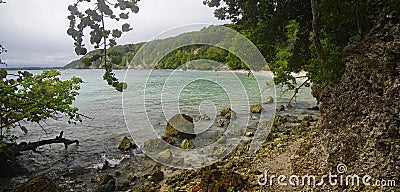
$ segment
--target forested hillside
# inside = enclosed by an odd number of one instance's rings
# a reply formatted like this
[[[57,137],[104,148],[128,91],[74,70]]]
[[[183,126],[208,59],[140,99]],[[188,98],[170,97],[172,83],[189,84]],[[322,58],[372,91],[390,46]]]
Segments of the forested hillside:
[[[197,44],[181,47],[169,53],[163,57],[155,64],[152,58],[156,58],[160,53],[156,51],[151,51],[147,52],[141,63],[131,63],[132,59],[144,43],[136,43],[138,44],[133,44],[114,46],[109,49],[107,54],[109,62],[113,64],[113,68],[118,69],[126,68],[129,64],[131,68],[144,69],[142,68],[159,69],[175,69],[184,64],[190,61],[201,59],[206,59],[226,64],[226,69],[247,69],[247,66],[238,58],[232,53],[216,46],[201,44]],[[235,37],[221,37],[221,27],[211,26],[198,31],[185,33],[172,38],[160,39],[152,41],[152,46],[157,46],[157,49],[162,50],[168,47],[180,47],[178,46],[181,42],[194,41],[201,39],[215,39],[222,38],[224,42],[235,42]],[[103,68],[102,54],[102,50],[95,50],[88,53],[78,60],[72,62],[64,67],[66,68]],[[198,66],[190,66],[195,69],[206,70],[217,69],[211,64],[203,63]]]

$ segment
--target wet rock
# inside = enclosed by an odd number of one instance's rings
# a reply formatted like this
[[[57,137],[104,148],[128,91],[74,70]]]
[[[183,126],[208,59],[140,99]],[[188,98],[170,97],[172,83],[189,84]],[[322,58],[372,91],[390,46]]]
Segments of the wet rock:
[[[254,135],[254,133],[252,132],[246,132],[245,135],[247,137],[253,137]]]
[[[168,122],[166,127],[165,130],[166,135],[169,136],[181,138],[186,139],[191,139],[195,138],[194,129],[193,119],[189,116],[184,114],[177,114],[172,117]]]
[[[310,122],[314,120],[312,116],[310,115],[305,116],[303,117],[303,121],[307,121]]]
[[[274,116],[274,125],[282,125],[287,122],[287,118],[283,116],[276,114]]]
[[[202,120],[210,120],[210,117],[206,114],[201,114],[197,115],[194,119],[195,122]]]
[[[162,162],[169,162],[172,158],[172,153],[170,149],[166,149],[157,154],[156,158],[158,158],[156,159]]]
[[[224,108],[226,109],[223,109],[220,111],[220,115],[226,118],[227,119],[232,119],[236,118],[236,112],[235,112],[230,108]]]
[[[193,142],[190,140],[185,139],[185,141],[184,139],[181,145],[181,148],[186,149],[191,149],[195,147]]]
[[[250,110],[251,113],[261,113],[263,108],[261,108],[263,107],[259,104],[255,105],[251,105]]]
[[[173,145],[176,141],[175,138],[168,136],[162,136],[161,138],[166,142],[169,144]]]
[[[163,180],[164,178],[164,172],[160,170],[157,170],[153,172],[150,176],[151,177],[149,177],[152,182],[157,183]]]
[[[160,187],[161,189],[161,186],[153,182],[147,182],[145,183],[136,190],[133,191],[144,192],[154,192],[158,190]]]
[[[137,180],[137,177],[135,173],[131,172],[130,172],[127,177],[127,178],[129,181],[133,181]]]
[[[133,149],[138,148],[136,147],[138,146],[131,142],[131,141],[128,137],[125,136],[122,140],[118,148],[118,149],[123,150],[125,151],[130,149],[133,148]]]
[[[292,104],[288,103],[287,105],[287,109],[290,110],[294,110],[295,108]]]
[[[276,109],[277,112],[280,112],[285,110],[285,109],[284,105],[279,105]]]
[[[148,153],[151,153],[156,154],[168,148],[169,144],[165,142],[165,141],[160,138],[152,138],[154,139],[150,139],[144,142],[143,147],[144,151]]]
[[[274,102],[274,100],[272,96],[267,97],[266,99],[264,99],[262,103],[265,104],[270,104]]]
[[[18,185],[12,190],[15,192],[28,192],[32,191],[43,192],[58,192],[62,191],[59,187],[57,183],[43,175],[38,175]]]
[[[318,111],[319,110],[319,106],[314,106],[306,109],[310,110],[314,110]]]
[[[116,190],[121,191],[125,191],[129,189],[130,185],[131,184],[127,181],[123,180],[121,182],[120,180],[117,184]]]
[[[115,191],[116,187],[116,183],[115,178],[108,174],[107,174],[100,177],[100,182],[99,186],[96,187],[94,191],[97,192],[104,192]]]
[[[215,124],[217,127],[224,127],[229,125],[229,122],[228,122],[223,119],[220,119],[216,121]]]
[[[200,184],[202,191],[222,191],[241,191],[246,185],[246,180],[242,179],[241,175],[232,171],[224,170],[206,170],[208,171],[204,171],[202,175]]]

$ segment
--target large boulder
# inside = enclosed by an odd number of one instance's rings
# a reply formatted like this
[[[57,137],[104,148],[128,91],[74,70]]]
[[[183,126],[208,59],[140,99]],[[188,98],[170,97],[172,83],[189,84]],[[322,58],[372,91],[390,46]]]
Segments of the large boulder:
[[[169,136],[186,139],[191,139],[195,138],[194,129],[193,119],[189,116],[184,114],[177,114],[172,117],[168,122],[166,126],[165,131],[166,135]]]

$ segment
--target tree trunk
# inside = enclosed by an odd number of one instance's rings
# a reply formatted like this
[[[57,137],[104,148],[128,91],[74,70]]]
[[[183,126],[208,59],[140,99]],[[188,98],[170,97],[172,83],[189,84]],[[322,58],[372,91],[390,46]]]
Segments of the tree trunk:
[[[325,63],[325,58],[320,40],[319,35],[319,19],[317,9],[317,5],[315,1],[316,0],[311,0],[312,15],[313,17],[312,22],[313,34],[310,39],[314,46],[319,59],[323,62],[321,63]]]

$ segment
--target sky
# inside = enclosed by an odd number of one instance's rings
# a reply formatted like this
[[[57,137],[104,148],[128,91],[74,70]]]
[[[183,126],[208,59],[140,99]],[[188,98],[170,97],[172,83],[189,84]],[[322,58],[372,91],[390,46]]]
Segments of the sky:
[[[0,4],[0,43],[7,49],[7,53],[0,54],[0,58],[7,63],[9,67],[33,66],[46,67],[52,66],[57,67],[63,66],[74,60],[80,58],[75,54],[72,38],[66,34],[69,24],[67,17],[69,13],[67,6],[76,0],[6,0],[5,3]],[[142,42],[151,40],[159,34],[165,31],[184,25],[189,25],[199,23],[210,25],[217,25],[227,23],[230,21],[220,21],[215,18],[213,14],[214,10],[204,5],[202,0],[143,0],[138,3],[139,9],[139,13],[135,14],[130,13],[130,17],[126,22],[131,24],[133,30],[124,34],[117,42],[120,44]],[[86,43],[89,50],[94,48],[88,43]]]

